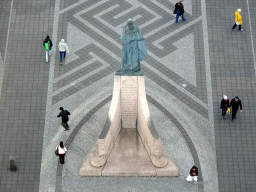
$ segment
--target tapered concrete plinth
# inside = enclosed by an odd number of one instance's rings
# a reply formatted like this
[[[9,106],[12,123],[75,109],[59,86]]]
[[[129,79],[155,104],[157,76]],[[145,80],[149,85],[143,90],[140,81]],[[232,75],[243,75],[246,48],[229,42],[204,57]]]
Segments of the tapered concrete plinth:
[[[113,148],[105,166],[102,172],[102,176],[156,176],[156,172],[147,153],[147,152],[136,129],[121,129],[120,133],[114,147]]]
[[[138,132],[136,129],[121,129],[116,142],[112,150],[106,163],[103,167],[99,168],[93,167],[88,160],[83,166],[80,171],[80,176],[178,176],[178,171],[176,167],[165,152],[164,156],[169,160],[166,166],[162,168],[158,168],[153,165],[150,159],[142,141]]]

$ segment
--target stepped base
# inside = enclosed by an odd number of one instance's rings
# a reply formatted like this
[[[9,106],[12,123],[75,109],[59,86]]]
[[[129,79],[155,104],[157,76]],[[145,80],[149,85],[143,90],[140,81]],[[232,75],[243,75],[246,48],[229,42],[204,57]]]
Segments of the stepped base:
[[[149,157],[145,148],[138,132],[136,129],[121,129],[116,142],[110,154],[106,164],[102,167],[96,168],[91,165],[88,159],[80,170],[80,176],[178,176],[178,171],[176,167],[169,157],[165,151],[164,155],[169,160],[166,166],[162,168],[158,168],[153,165]]]

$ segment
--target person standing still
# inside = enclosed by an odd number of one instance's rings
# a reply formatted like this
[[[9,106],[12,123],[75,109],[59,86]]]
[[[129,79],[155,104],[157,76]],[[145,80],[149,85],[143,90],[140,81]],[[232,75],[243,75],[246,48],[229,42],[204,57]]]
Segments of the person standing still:
[[[236,115],[239,108],[240,106],[240,112],[242,112],[242,103],[240,99],[239,99],[237,95],[235,98],[231,100],[229,107],[231,108],[232,106],[232,117],[231,121],[232,123],[235,118],[236,120]]]
[[[223,99],[221,101],[220,108],[222,111],[222,119],[226,119],[226,115],[225,117],[226,113],[226,112],[229,106],[229,100],[227,96],[225,95],[223,95]]]
[[[45,53],[46,61],[47,63],[49,60],[50,52],[53,45],[51,40],[49,36],[47,35],[43,42],[43,45],[45,49]]]
[[[60,144],[55,148],[58,149],[59,161],[62,166],[65,162],[64,163],[65,154],[67,150],[62,141],[61,140]]]
[[[66,55],[66,53],[69,53],[69,50],[67,45],[64,40],[65,39],[62,39],[58,46],[59,47],[60,57],[60,67],[62,64],[62,59],[65,59]]]
[[[238,9],[235,13],[235,23],[233,27],[231,28],[234,30],[236,30],[236,26],[239,26],[239,31],[243,31],[242,27],[241,29],[242,22],[241,9]]]
[[[62,121],[61,125],[65,128],[65,131],[69,130],[69,124],[68,126],[69,117],[68,116],[70,115],[69,111],[63,109],[63,107],[61,107],[59,108],[61,112],[60,111],[59,115],[56,116],[58,117],[62,117]]]
[[[184,7],[182,3],[184,1],[178,1],[180,2],[176,3],[175,7],[176,15],[176,19],[175,23],[178,24],[178,18],[181,17],[183,21],[183,22],[187,20],[185,19],[184,14]]]

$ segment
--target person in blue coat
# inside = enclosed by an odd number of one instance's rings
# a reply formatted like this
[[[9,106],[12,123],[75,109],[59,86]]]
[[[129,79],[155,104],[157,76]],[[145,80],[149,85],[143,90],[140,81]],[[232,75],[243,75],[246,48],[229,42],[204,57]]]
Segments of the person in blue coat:
[[[183,22],[187,20],[185,19],[184,14],[184,7],[182,3],[183,1],[182,0],[180,1],[177,3],[176,2],[175,9],[176,15],[176,19],[175,23],[178,24],[178,18],[181,17],[183,21]]]

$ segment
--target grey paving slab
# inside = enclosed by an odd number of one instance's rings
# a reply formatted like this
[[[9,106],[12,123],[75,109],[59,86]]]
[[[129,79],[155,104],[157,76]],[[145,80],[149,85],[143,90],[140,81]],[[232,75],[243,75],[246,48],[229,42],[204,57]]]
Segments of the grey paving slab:
[[[253,97],[255,93],[255,88],[254,84],[255,78],[255,28],[255,11],[253,6],[255,2],[251,1],[245,1],[242,5],[240,1],[229,1],[225,2],[219,1],[206,1],[207,9],[207,15],[211,15],[208,20],[211,66],[212,81],[215,121],[215,135],[217,158],[219,185],[219,191],[254,191],[255,176],[254,157],[254,153],[253,144],[256,142],[253,136],[255,131],[255,112],[254,108],[255,104]],[[219,103],[223,94],[228,95],[230,99],[238,95],[243,102],[243,112],[238,114],[238,119],[233,123],[230,122],[230,118],[224,121],[220,119]],[[234,23],[234,13],[238,8],[242,9],[244,33],[232,31],[231,29]],[[218,25],[213,27],[214,23],[219,23]],[[221,5],[221,9],[215,9]]]
[[[2,0],[0,4],[0,54],[0,66],[3,76],[0,105],[1,141],[0,150],[3,154],[0,158],[1,191],[38,191],[40,177],[40,191],[84,191],[86,183],[88,191],[102,191],[103,186],[111,191],[169,191],[253,191],[255,187],[255,156],[253,147],[255,143],[255,86],[255,54],[256,28],[254,4],[253,0],[239,1],[216,1],[184,0],[187,22],[175,26],[173,11],[175,0],[127,1],[106,0],[98,1],[92,0],[20,1],[14,0],[8,1]],[[120,38],[122,27],[130,16],[141,28],[149,48],[146,60],[142,62],[142,68],[146,77],[146,89],[152,104],[151,108],[155,125],[160,128],[159,135],[171,155],[175,149],[167,135],[161,135],[170,124],[162,128],[161,121],[166,118],[175,125],[177,133],[182,135],[180,146],[188,146],[188,150],[192,155],[183,155],[186,160],[186,169],[179,164],[179,157],[174,157],[182,173],[181,177],[175,179],[163,178],[106,178],[79,178],[77,171],[92,148],[101,130],[106,118],[103,114],[107,112],[108,104],[99,106],[102,101],[110,99],[113,87],[113,75],[121,60],[121,43]],[[228,119],[224,121],[220,119],[219,101],[224,93],[231,98],[237,95],[242,99],[244,110],[238,114],[238,119],[232,124]],[[67,163],[63,169],[59,167],[52,151],[60,140],[65,141],[69,149]],[[57,119],[51,118],[57,115],[59,106],[69,109],[72,113],[70,122],[72,133],[63,132]],[[47,33],[52,37],[54,46],[50,64],[45,63],[41,41]],[[197,186],[184,181],[189,167],[193,162],[200,167],[200,181]],[[71,49],[63,66],[59,67],[57,43],[63,38],[66,40]],[[234,21],[234,13],[237,8],[242,8],[244,32],[230,31]],[[16,155],[19,170],[15,173],[8,172],[8,158],[12,154]],[[79,143],[82,137],[77,127],[90,139],[80,148]],[[78,157],[76,164],[72,159],[72,154]],[[120,183],[113,189],[113,181]],[[83,156],[79,156],[79,152],[83,152]],[[182,64],[176,58],[181,58]],[[102,185],[95,185],[98,181]],[[96,130],[92,129],[96,125]]]
[[[48,83],[49,66],[44,62],[43,51],[41,44],[42,40],[47,33],[51,32],[51,19],[47,17],[39,19],[40,15],[49,12],[54,6],[54,1],[46,1],[42,2],[32,1],[15,1],[17,0],[6,1],[2,0],[0,4],[1,13],[0,18],[0,23],[1,35],[0,42],[1,58],[4,65],[1,64],[1,70],[3,73],[3,78],[1,78],[1,96],[0,105],[1,111],[0,115],[1,123],[0,130],[1,134],[0,138],[1,142],[0,149],[2,151],[1,162],[1,191],[39,191],[40,169],[44,122],[47,89],[44,89]],[[14,155],[18,168],[17,172],[9,172],[9,157]],[[44,24],[48,26],[39,32],[35,29]],[[34,21],[34,17],[38,19]]]

